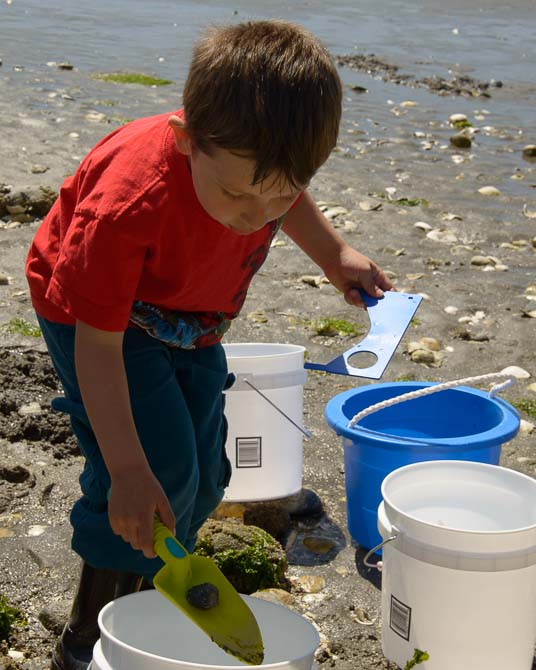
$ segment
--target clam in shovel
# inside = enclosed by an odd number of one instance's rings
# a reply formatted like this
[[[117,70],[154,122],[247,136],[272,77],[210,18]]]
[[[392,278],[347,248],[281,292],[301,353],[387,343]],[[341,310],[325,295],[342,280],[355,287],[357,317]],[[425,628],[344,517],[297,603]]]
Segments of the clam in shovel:
[[[154,525],[154,550],[165,564],[155,576],[153,582],[156,589],[176,606],[209,636],[211,640],[226,652],[245,663],[256,665],[262,664],[264,656],[264,648],[261,634],[257,621],[247,604],[211,559],[190,554],[162,522],[155,518]]]

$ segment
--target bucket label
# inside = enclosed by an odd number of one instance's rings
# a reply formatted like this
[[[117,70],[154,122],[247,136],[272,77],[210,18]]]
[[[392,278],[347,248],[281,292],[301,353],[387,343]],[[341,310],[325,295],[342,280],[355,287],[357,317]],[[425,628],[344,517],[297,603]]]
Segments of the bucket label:
[[[411,608],[403,603],[392,595],[391,596],[390,619],[390,628],[401,637],[409,642],[411,621]]]
[[[236,437],[236,468],[258,468],[262,467],[262,437]]]

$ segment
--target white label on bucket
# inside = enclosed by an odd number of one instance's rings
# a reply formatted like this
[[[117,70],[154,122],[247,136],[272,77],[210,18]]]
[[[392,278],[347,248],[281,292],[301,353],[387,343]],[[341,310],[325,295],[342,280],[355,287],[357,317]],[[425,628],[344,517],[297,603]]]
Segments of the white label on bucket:
[[[259,435],[258,437],[242,437],[236,438],[236,468],[254,468],[262,466],[262,439]]]
[[[390,623],[390,627],[393,631],[406,640],[409,641],[411,620],[411,608],[400,601],[391,594]]]

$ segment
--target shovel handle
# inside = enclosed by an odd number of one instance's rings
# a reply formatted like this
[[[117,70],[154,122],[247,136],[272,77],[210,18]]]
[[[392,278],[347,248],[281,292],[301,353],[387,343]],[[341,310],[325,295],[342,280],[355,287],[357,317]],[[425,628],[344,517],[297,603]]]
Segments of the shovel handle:
[[[174,559],[181,559],[187,557],[188,553],[185,548],[170,531],[156,516],[154,520],[153,533],[154,549],[156,553],[166,564]]]

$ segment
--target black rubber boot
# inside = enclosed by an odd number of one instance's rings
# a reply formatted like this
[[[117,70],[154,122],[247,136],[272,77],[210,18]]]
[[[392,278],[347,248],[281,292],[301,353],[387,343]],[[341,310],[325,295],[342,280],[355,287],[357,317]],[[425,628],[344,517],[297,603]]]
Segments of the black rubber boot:
[[[52,656],[51,665],[51,670],[86,670],[92,659],[94,645],[100,636],[97,619],[100,611],[106,604],[118,597],[141,590],[150,588],[143,578],[133,574],[102,568],[95,568],[83,563],[77,592],[73,604],[69,621],[66,625],[57,643]]]

